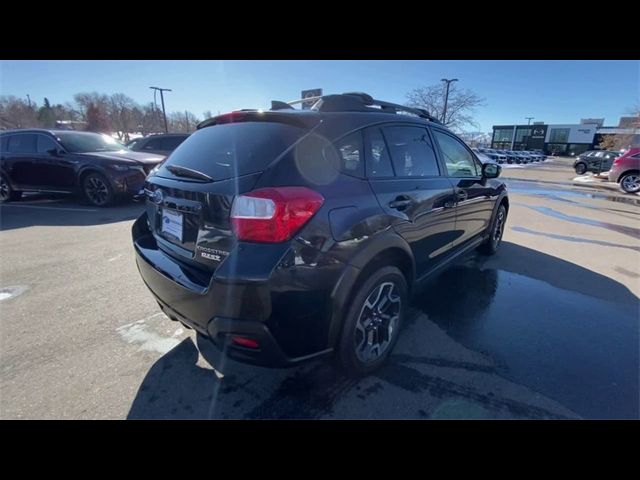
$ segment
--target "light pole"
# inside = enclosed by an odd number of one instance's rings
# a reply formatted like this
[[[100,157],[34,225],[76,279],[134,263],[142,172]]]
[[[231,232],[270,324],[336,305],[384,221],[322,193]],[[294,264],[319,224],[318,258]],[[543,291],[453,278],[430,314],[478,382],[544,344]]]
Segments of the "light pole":
[[[163,114],[165,127],[165,133],[168,133],[168,127],[165,108],[163,93],[165,91],[173,91],[170,89],[163,88],[157,87],[148,87],[157,91],[160,91]]]
[[[526,117],[524,118],[528,120],[528,125],[530,125],[531,120],[535,118],[536,117]]]
[[[446,84],[446,90],[444,108],[442,118],[442,123],[446,125],[446,115],[448,100],[450,84],[459,80],[457,78],[451,79],[444,79],[444,78],[440,80],[447,83]]]

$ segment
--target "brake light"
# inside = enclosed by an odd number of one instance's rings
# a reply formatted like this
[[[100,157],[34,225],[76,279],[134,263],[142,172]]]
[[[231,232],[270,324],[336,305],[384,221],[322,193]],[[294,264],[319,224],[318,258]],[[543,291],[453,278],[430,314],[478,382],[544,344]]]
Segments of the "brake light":
[[[622,156],[615,158],[615,161],[614,159],[613,165],[620,165],[618,164],[622,163]]]
[[[255,349],[259,349],[259,344],[256,340],[249,338],[237,336],[232,336],[232,342],[240,346],[247,348]]]
[[[230,217],[234,233],[239,240],[246,241],[269,243],[276,243],[288,240],[305,224],[310,220],[323,204],[324,199],[319,193],[304,187],[279,187],[259,189],[236,197],[233,204]]]

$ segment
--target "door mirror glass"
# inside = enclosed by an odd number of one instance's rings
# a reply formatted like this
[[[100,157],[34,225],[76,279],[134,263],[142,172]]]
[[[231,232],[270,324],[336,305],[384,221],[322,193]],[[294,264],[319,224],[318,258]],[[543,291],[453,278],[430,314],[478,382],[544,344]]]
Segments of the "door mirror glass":
[[[501,167],[497,164],[491,163],[487,163],[482,165],[482,177],[485,178],[496,178],[500,175],[501,171]]]

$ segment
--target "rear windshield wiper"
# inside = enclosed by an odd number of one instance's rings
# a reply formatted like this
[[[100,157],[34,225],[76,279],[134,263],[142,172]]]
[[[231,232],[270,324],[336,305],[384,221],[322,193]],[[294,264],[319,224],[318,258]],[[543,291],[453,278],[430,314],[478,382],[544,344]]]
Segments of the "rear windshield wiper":
[[[195,179],[202,181],[209,182],[213,182],[214,180],[213,178],[201,172],[195,170],[180,166],[174,165],[169,165],[165,167],[172,173],[177,176]]]

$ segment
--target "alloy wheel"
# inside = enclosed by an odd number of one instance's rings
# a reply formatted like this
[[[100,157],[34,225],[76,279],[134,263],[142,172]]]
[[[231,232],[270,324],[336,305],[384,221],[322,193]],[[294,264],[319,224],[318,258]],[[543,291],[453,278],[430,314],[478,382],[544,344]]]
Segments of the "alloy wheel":
[[[97,177],[89,177],[85,182],[85,192],[90,201],[96,205],[104,205],[107,201],[109,197],[109,190],[107,186],[104,181]]]
[[[504,222],[505,214],[504,210],[500,209],[497,216],[493,234],[492,239],[496,243],[500,241],[503,233]]]
[[[396,333],[401,309],[401,298],[396,284],[392,282],[384,282],[375,288],[369,295],[365,301],[358,318],[355,329],[355,345],[357,358],[364,363],[371,363],[382,357],[389,347]]]
[[[636,174],[632,174],[624,177],[621,183],[624,190],[628,192],[634,192],[640,189],[640,176]]]

